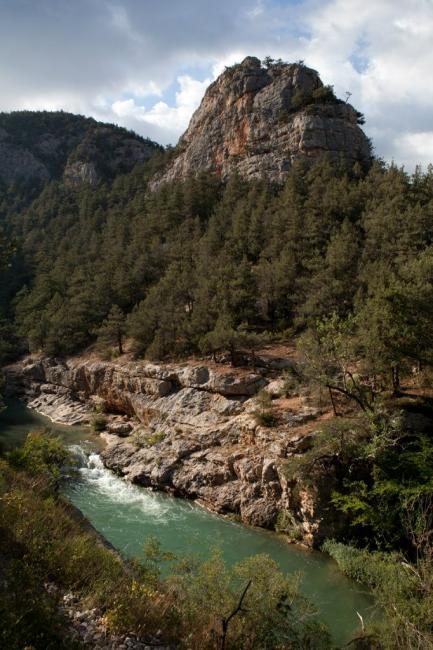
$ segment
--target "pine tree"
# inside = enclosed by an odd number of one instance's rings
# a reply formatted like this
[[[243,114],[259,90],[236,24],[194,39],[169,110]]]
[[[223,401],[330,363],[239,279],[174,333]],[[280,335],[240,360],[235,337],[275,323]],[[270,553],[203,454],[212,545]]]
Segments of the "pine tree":
[[[123,341],[126,330],[126,323],[125,316],[121,309],[115,304],[111,308],[107,317],[97,331],[98,343],[105,346],[108,345],[116,345],[119,354],[123,355]]]

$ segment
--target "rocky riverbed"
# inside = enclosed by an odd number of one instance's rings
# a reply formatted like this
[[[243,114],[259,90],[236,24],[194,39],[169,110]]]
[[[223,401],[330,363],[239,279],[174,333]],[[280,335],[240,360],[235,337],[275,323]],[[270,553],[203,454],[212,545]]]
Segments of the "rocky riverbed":
[[[88,358],[53,359],[31,356],[5,369],[7,392],[25,399],[29,406],[48,416],[54,421],[70,424],[89,423],[97,410],[100,428],[108,444],[101,455],[105,465],[130,482],[195,500],[213,511],[238,518],[244,523],[272,529],[287,514],[297,532],[297,540],[314,547],[334,532],[337,523],[328,501],[334,482],[332,475],[313,486],[302,485],[287,474],[286,459],[304,453],[311,445],[320,414],[301,398],[297,399],[295,410],[277,399],[274,403],[279,410],[275,427],[264,427],[257,424],[258,392],[265,389],[277,396],[281,385],[280,372],[292,362],[285,358],[262,357],[255,360],[260,371],[203,365],[195,362],[176,365],[126,361],[106,362]]]

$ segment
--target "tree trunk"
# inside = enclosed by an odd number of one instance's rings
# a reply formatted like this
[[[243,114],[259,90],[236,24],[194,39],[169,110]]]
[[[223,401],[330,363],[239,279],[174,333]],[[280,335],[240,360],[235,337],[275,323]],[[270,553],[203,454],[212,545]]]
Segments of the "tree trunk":
[[[226,650],[226,641],[228,629],[229,624],[232,618],[238,614],[238,613],[243,611],[242,607],[244,599],[251,584],[253,580],[249,580],[248,584],[247,584],[242,593],[238,604],[234,610],[230,613],[228,617],[222,620],[222,628],[221,643],[220,650]]]
[[[336,416],[337,418],[338,415],[335,404],[334,398],[331,387],[329,385],[328,387],[329,395],[331,400],[334,416]]]
[[[396,393],[399,391],[400,384],[399,369],[397,365],[393,366],[392,367],[392,382],[393,392]]]
[[[364,404],[362,400],[356,395],[338,386],[334,385],[326,384],[326,387],[336,391],[346,396],[347,398],[352,399],[357,403],[364,412],[368,411],[372,412],[372,408],[368,404]]]

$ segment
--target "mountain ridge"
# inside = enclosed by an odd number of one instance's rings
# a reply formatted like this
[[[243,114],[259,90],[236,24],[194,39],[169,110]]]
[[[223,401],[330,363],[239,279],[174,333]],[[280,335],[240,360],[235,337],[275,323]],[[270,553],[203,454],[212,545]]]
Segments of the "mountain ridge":
[[[61,179],[68,185],[76,186],[84,183],[95,185],[104,180],[112,180],[116,175],[131,171],[135,164],[147,161],[155,152],[163,150],[160,145],[119,126],[98,122],[94,119],[61,111],[15,111],[10,113],[0,113],[0,179],[7,184],[20,180],[45,182],[50,180]]]
[[[165,164],[154,176],[149,186],[152,191],[168,182],[182,180],[202,172],[213,173],[224,181],[235,172],[247,179],[262,178],[282,182],[295,161],[302,159],[315,159],[326,153],[334,160],[343,159],[350,164],[357,162],[367,166],[372,159],[371,144],[359,125],[363,123],[363,116],[349,104],[336,97],[331,86],[324,86],[317,71],[307,67],[303,62],[285,63],[268,59],[263,62],[249,55],[240,63],[227,68],[207,89],[187,128]],[[9,113],[0,113],[0,181],[9,184],[21,179],[38,181],[61,180],[67,185],[78,188],[83,183],[93,186],[130,171],[138,163],[146,162],[157,152],[163,152],[162,146],[127,129],[90,118],[61,111],[16,111]]]

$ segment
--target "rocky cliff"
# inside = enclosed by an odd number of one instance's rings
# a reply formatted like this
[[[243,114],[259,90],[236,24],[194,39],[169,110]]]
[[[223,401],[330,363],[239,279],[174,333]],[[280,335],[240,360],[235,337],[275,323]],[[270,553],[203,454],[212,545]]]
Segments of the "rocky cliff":
[[[154,188],[166,182],[203,171],[215,172],[224,178],[235,172],[249,178],[265,176],[280,182],[294,161],[300,158],[311,158],[326,153],[337,159],[342,157],[352,163],[356,161],[366,162],[371,158],[370,142],[358,125],[361,117],[352,106],[336,98],[331,88],[323,86],[318,73],[302,64],[273,63],[264,66],[255,57],[247,57],[242,63],[229,68],[208,88],[202,101],[177,147],[178,152],[171,164],[153,183]]]
[[[93,119],[61,112],[37,112],[23,111],[10,113],[0,113],[0,180],[7,185],[18,180],[46,181],[50,179],[63,179],[67,185],[75,185],[83,183],[94,185],[103,180],[111,180],[116,174],[129,172],[137,163],[146,161],[157,151],[162,150],[158,145],[122,128],[111,125],[98,123]]]
[[[285,467],[287,459],[304,453],[311,445],[317,411],[300,402],[295,409],[285,406],[279,414],[278,426],[271,428],[260,426],[255,417],[258,391],[264,387],[275,391],[274,369],[288,364],[287,359],[257,358],[262,367],[261,373],[213,368],[203,365],[158,365],[147,363],[112,363],[75,358],[67,360],[29,358],[5,369],[8,394],[25,395],[30,406],[58,421],[75,424],[89,421],[96,407],[108,414],[105,424],[105,436],[110,442],[102,454],[105,465],[134,483],[192,499],[219,513],[238,517],[245,523],[271,528],[283,517],[306,544],[318,546],[324,537],[334,534],[336,521],[329,505],[329,495],[334,486],[332,472],[319,484],[304,486],[288,476]]]

